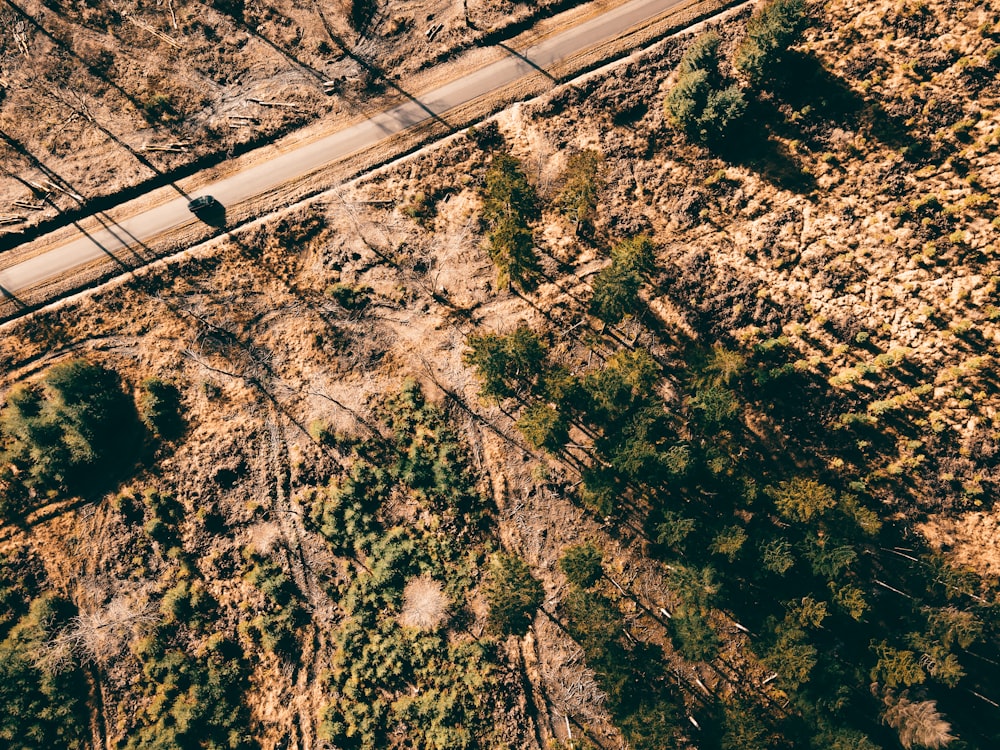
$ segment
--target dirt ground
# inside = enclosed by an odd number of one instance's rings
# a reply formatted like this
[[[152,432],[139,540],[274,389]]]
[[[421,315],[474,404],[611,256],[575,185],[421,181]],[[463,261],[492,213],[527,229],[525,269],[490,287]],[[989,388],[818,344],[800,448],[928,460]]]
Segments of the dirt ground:
[[[544,201],[554,197],[568,153],[590,147],[604,154],[604,181],[595,235],[609,241],[650,231],[658,242],[659,284],[646,294],[661,331],[606,329],[587,316],[590,276],[605,263],[601,244],[581,240],[563,216],[548,208],[537,233],[547,281],[531,294],[498,289],[478,223],[478,186],[490,156],[462,133],[279,214],[5,326],[0,348],[4,387],[23,380],[62,358],[83,354],[123,372],[133,386],[151,374],[181,384],[190,434],[154,468],[158,480],[175,488],[185,509],[215,508],[240,535],[203,540],[204,568],[218,598],[235,612],[244,593],[226,578],[226,560],[240,544],[267,546],[279,531],[257,524],[253,507],[274,492],[275,477],[287,473],[292,487],[308,484],[311,467],[324,461],[308,431],[315,420],[343,432],[365,433],[373,398],[415,376],[461,429],[484,488],[496,502],[498,542],[522,555],[546,586],[543,610],[551,612],[567,586],[555,563],[567,542],[600,539],[610,582],[633,595],[629,632],[651,643],[668,644],[656,612],[673,604],[662,567],[645,557],[639,536],[604,524],[573,501],[574,470],[528,449],[504,410],[478,399],[478,385],[461,358],[468,333],[511,330],[520,322],[550,329],[559,358],[578,372],[615,350],[631,335],[664,361],[677,363],[680,344],[696,341],[776,342],[826,390],[829,412],[802,415],[832,432],[861,414],[883,421],[890,447],[817,445],[813,461],[857,483],[882,504],[885,519],[931,518],[931,525],[916,527],[957,562],[996,576],[994,499],[1000,489],[997,411],[1000,399],[992,351],[1000,337],[997,289],[998,84],[988,54],[1000,38],[994,4],[973,2],[865,3],[836,0],[823,6],[832,32],[811,32],[803,46],[818,62],[828,101],[854,101],[848,115],[821,102],[774,101],[766,162],[719,157],[687,143],[665,123],[661,103],[688,37],[669,39],[622,63],[504,111],[494,119]],[[542,613],[530,637],[506,655],[512,670],[526,675],[525,701],[540,718],[528,747],[580,730],[605,748],[622,747],[580,648]],[[56,516],[47,510],[30,533],[8,531],[7,544],[33,544],[43,553],[51,580],[82,598],[82,571],[111,565],[95,547],[68,544],[67,536],[106,535],[112,546],[126,537],[100,514]],[[329,657],[321,642],[302,671],[265,684],[273,672],[259,666],[257,716],[269,724],[268,747],[293,728],[313,746],[317,676]],[[737,674],[697,673],[677,659],[677,679],[696,696],[695,677],[722,694],[766,674],[741,648],[745,638],[722,612],[716,624]],[[334,284],[369,290],[370,304],[357,311],[336,301]],[[310,547],[309,533],[291,520],[279,532]],[[418,32],[429,19],[415,7],[401,12]],[[718,28],[728,46],[738,41],[738,23]],[[229,487],[217,480],[220,466],[240,476]],[[431,215],[415,216],[431,195]],[[901,126],[918,142],[902,141]],[[766,436],[780,450],[782,435]],[[270,92],[291,97],[295,87]]]

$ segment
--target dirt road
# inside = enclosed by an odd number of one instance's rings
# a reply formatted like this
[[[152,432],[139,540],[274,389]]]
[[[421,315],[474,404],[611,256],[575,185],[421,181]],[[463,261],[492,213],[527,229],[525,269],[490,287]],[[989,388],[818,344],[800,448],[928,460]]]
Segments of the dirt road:
[[[446,121],[448,112],[519,80],[557,67],[563,59],[588,48],[605,44],[633,28],[688,2],[690,0],[632,0],[524,49],[508,49],[507,56],[461,78],[323,138],[303,144],[256,165],[201,187],[188,196],[183,185],[197,182],[195,177],[176,186],[181,196],[131,216],[103,216],[100,228],[86,229],[78,222],[76,235],[64,238],[59,244],[0,271],[0,293],[15,300],[27,291],[49,284],[54,280],[82,267],[109,257],[116,259],[123,269],[136,267],[137,261],[150,256],[144,247],[163,233],[194,221],[186,202],[195,195],[211,195],[224,206],[234,205],[268,193],[404,131],[436,119]]]

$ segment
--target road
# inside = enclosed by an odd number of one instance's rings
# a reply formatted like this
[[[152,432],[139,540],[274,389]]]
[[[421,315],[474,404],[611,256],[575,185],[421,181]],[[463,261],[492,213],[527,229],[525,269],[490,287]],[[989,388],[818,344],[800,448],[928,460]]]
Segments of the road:
[[[270,160],[198,189],[194,195],[211,194],[224,206],[248,200],[364,149],[525,77],[554,67],[567,56],[606,42],[688,1],[684,0],[630,0],[624,4],[524,49],[510,51],[510,55],[452,82],[350,127],[276,156]],[[130,248],[191,221],[186,198],[182,197],[126,218],[116,219],[103,229],[69,239],[64,244],[0,271],[0,291],[11,297],[110,255],[125,257]]]

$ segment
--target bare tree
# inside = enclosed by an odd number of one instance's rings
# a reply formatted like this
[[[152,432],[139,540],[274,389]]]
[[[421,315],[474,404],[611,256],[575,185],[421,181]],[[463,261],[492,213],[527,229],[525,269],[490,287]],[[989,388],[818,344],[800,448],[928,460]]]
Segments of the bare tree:
[[[951,726],[937,710],[936,702],[932,700],[913,702],[904,696],[896,700],[886,698],[888,706],[883,715],[883,722],[897,731],[899,735],[900,743],[908,750],[913,747],[926,748],[933,750],[947,746],[955,738],[950,734]]]
[[[105,606],[82,612],[71,620],[69,625],[54,641],[54,652],[60,654],[71,653],[76,655],[82,660],[101,664],[106,663],[119,654],[138,629],[156,622],[157,616],[155,610],[147,598],[139,602],[128,596],[117,596]]]

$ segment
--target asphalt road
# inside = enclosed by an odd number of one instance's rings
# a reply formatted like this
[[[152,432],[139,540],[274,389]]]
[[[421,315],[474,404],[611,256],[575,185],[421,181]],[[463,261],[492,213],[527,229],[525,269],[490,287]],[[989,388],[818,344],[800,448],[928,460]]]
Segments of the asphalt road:
[[[387,138],[529,75],[553,67],[567,56],[613,39],[632,28],[658,16],[688,0],[631,0],[622,5],[523,50],[512,50],[509,56],[415,99],[378,114],[353,126],[274,157],[268,161],[201,188],[192,195],[213,195],[223,206],[235,204],[265,193]],[[0,271],[0,293],[16,295],[109,255],[124,257],[129,254],[129,248],[192,220],[185,198],[179,198],[127,218],[115,219],[114,224],[89,234],[82,233],[64,244]]]

